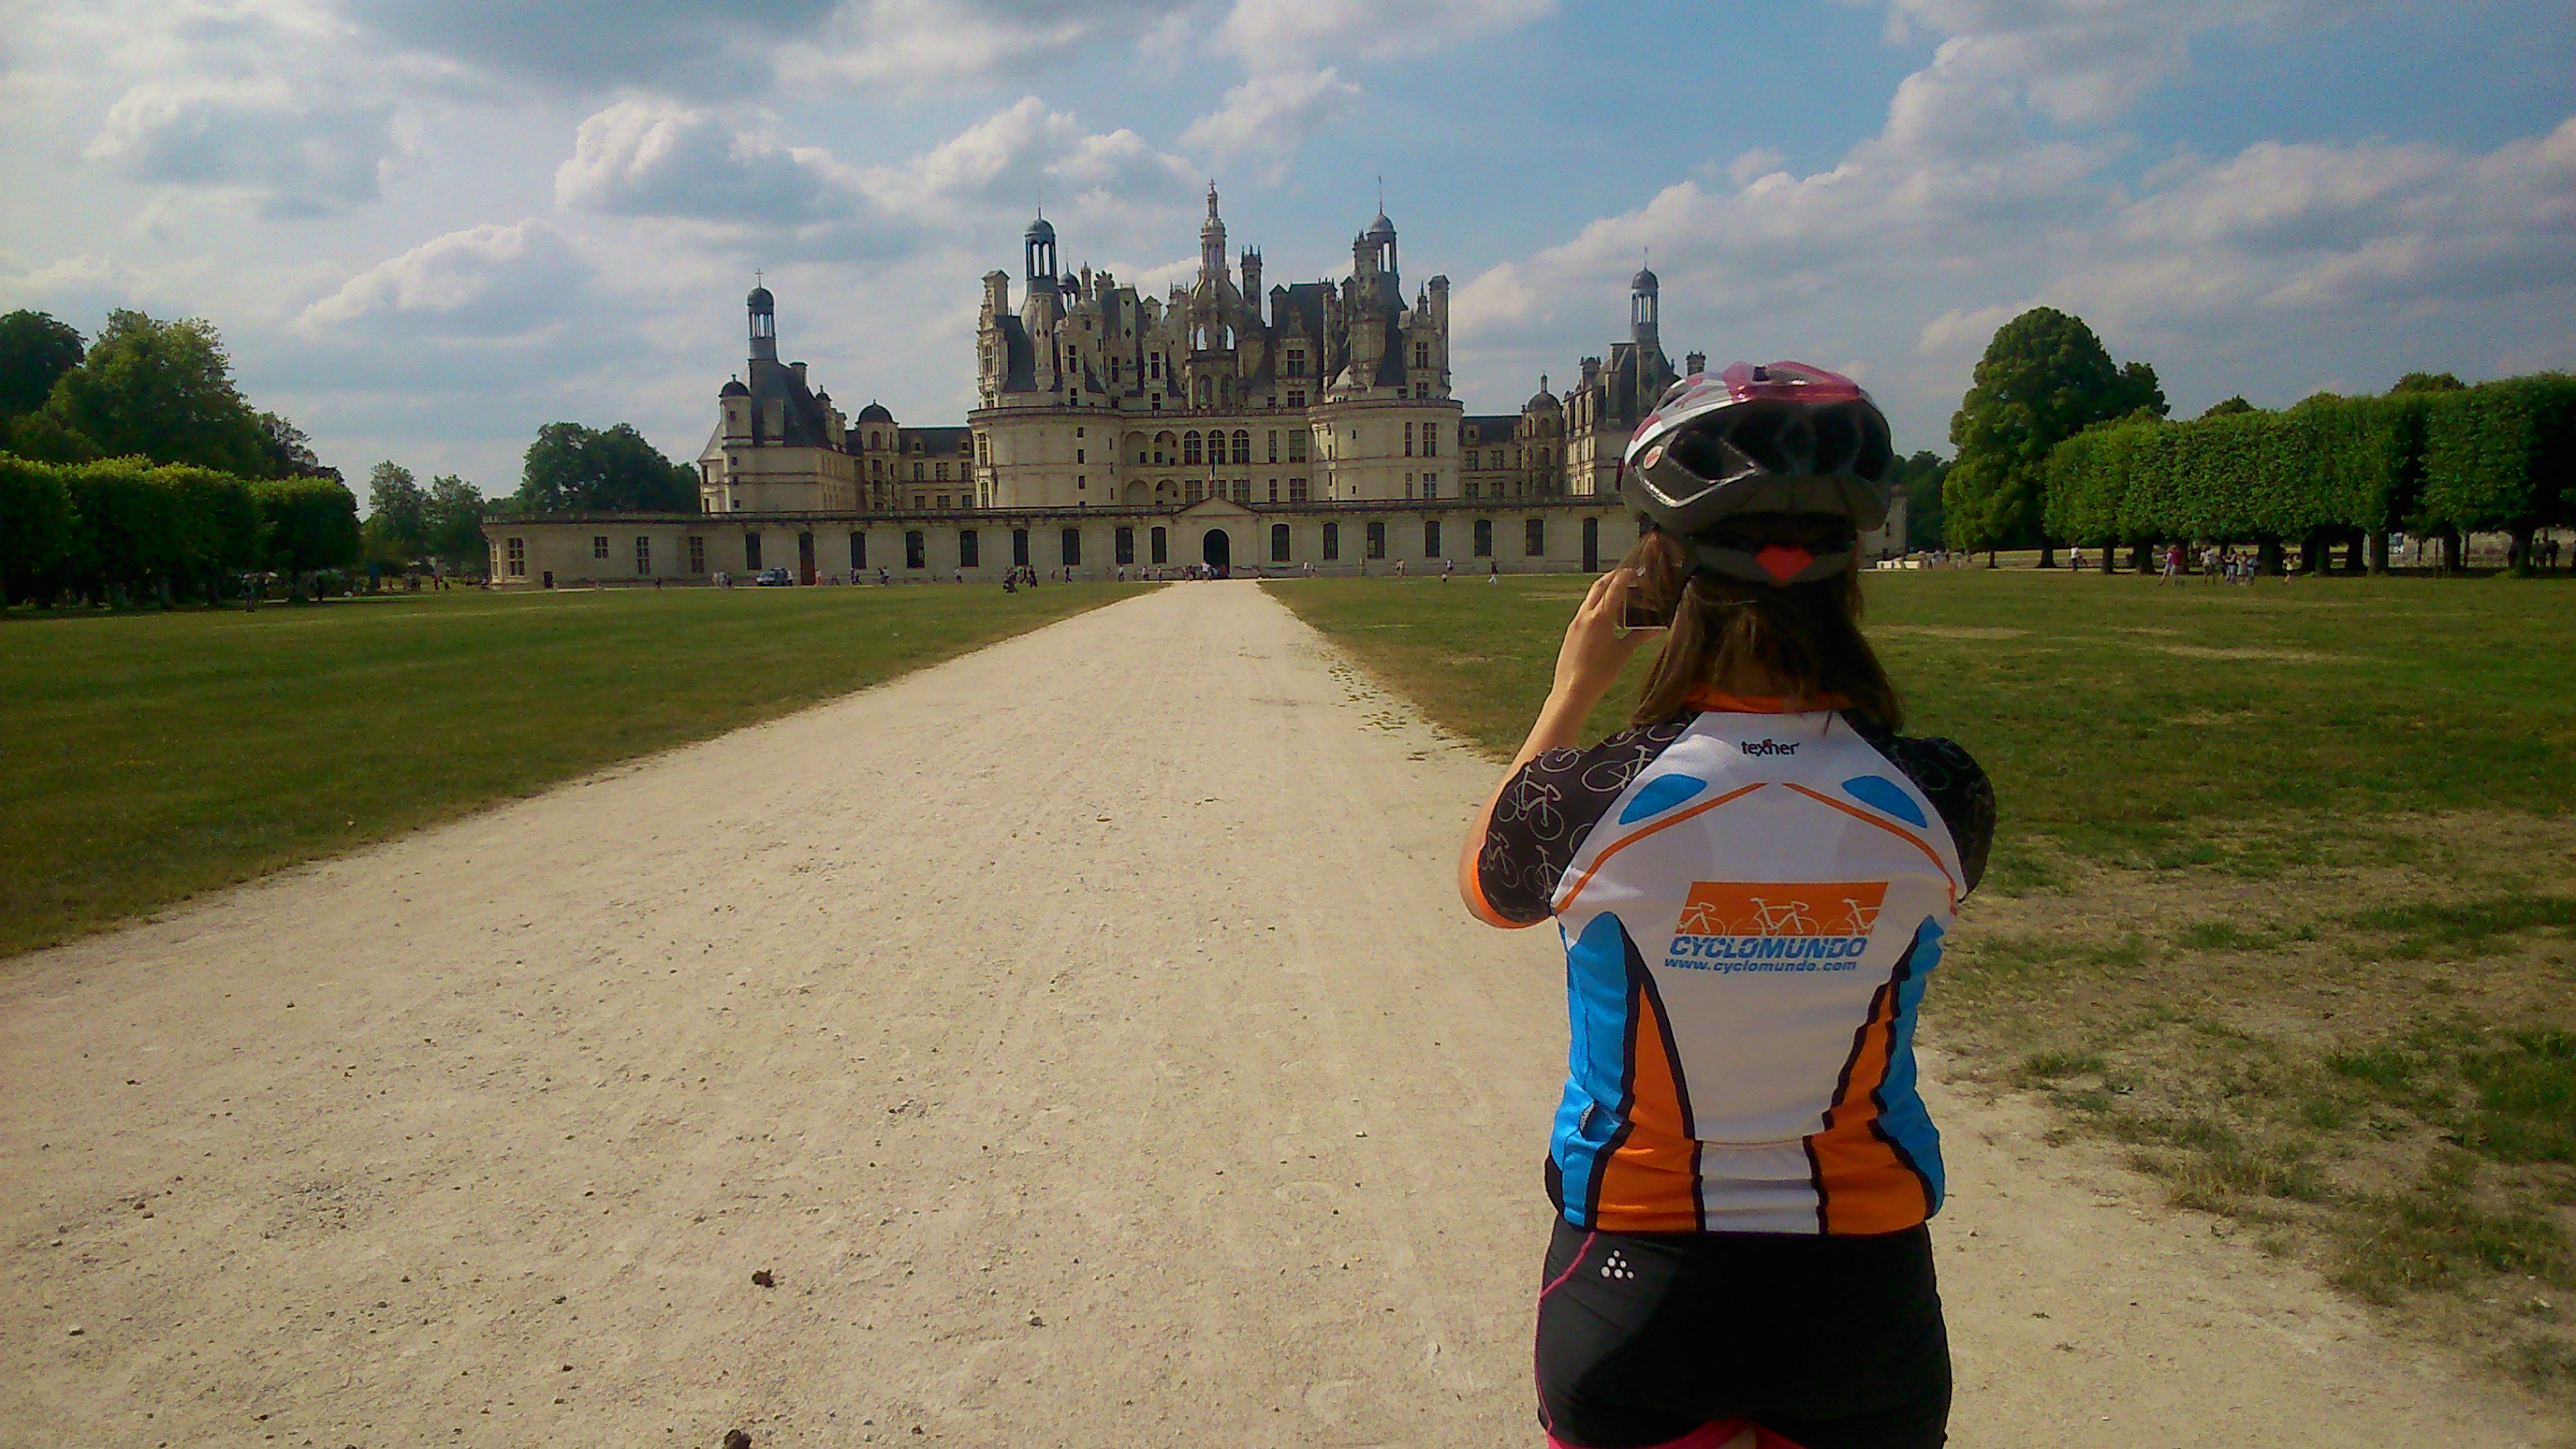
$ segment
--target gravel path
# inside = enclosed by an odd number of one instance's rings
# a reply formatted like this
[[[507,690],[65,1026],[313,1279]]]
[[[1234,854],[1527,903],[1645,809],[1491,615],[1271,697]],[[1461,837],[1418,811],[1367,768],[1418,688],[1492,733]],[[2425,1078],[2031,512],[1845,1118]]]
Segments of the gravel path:
[[[0,967],[0,1445],[714,1445],[733,1427],[764,1445],[1533,1445],[1527,1338],[1546,1211],[1538,1168],[1564,1047],[1554,938],[1471,924],[1448,889],[1451,841],[1491,770],[1364,684],[1289,613],[1250,585],[1183,585],[1086,615],[878,689]],[[1944,1100],[1955,1198],[1938,1225],[1962,1382],[1955,1443],[1980,1445],[2557,1444],[2513,1399],[2411,1362],[2329,1295],[2188,1218],[2138,1208],[2148,1195],[2092,1154],[2041,1147],[2030,1108]]]

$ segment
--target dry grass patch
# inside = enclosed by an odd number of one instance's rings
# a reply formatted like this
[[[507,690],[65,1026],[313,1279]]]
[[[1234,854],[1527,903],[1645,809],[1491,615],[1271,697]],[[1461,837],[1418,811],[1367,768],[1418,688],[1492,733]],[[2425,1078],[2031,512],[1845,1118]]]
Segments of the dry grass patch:
[[[2343,1288],[2573,1404],[2576,1397],[2576,1039],[2576,823],[2462,813],[2388,824],[2347,863],[2322,862],[2252,878],[2218,867],[2124,868],[2060,856],[2042,886],[1999,889],[1972,903],[1927,1006],[1927,1027],[1985,1087],[2040,1092],[2063,1113],[2067,1129],[2126,1143],[2132,1165],[2162,1180],[2174,1204],[2234,1219],[2269,1252],[2312,1262]]]

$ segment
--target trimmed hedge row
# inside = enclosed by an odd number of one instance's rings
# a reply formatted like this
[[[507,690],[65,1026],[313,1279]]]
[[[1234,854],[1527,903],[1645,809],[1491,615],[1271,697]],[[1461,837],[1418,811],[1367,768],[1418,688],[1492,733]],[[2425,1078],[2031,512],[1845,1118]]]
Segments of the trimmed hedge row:
[[[309,478],[251,481],[207,469],[130,458],[60,466],[0,454],[0,584],[9,603],[74,594],[103,599],[123,590],[166,588],[177,594],[215,597],[227,576],[261,569],[296,574],[355,563],[360,539],[355,496],[334,478]]]
[[[2238,412],[2189,422],[2129,421],[2098,426],[2059,444],[2049,456],[2044,521],[2053,539],[2091,545],[2189,540],[2284,541],[2334,533],[2378,534],[2391,530],[2506,530],[2526,539],[2533,528],[2576,519],[2576,377],[2550,374],[2491,383],[2458,392],[2355,399],[2320,395],[2283,412]]]

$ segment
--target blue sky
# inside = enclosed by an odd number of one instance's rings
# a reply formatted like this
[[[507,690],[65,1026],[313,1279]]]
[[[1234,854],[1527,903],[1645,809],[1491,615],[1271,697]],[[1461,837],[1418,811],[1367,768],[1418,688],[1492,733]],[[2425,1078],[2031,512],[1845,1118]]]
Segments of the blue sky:
[[[268,0],[19,2],[0,42],[0,307],[41,307],[91,332],[116,305],[216,321],[256,402],[294,416],[353,478],[381,457],[507,491],[539,423],[633,421],[674,457],[694,455],[742,349],[741,296],[761,267],[779,296],[782,345],[847,407],[880,398],[909,423],[955,423],[969,404],[976,277],[1017,263],[1017,235],[1042,197],[1067,260],[1159,285],[1191,266],[1204,183],[1217,179],[1234,244],[1262,246],[1271,281],[1337,275],[1383,181],[1409,280],[1452,278],[1460,394],[1471,411],[1503,411],[1624,334],[1626,279],[1646,253],[1664,280],[1664,338],[1717,359],[1794,357],[1855,371],[1887,404],[1903,447],[1946,450],[1946,422],[1993,327],[2043,301],[2090,319],[2118,356],[2155,363],[2182,413],[2234,393],[2277,406],[2319,389],[2376,390],[2417,367],[2481,377],[2576,364],[2576,16],[2562,0],[1759,0],[1578,5],[1545,0],[603,0]]]

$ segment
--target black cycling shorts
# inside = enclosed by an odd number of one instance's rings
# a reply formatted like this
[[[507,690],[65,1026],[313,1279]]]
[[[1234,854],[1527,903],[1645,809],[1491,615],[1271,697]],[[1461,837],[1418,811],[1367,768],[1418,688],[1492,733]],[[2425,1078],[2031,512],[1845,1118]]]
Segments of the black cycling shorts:
[[[1804,1449],[1932,1449],[1945,1443],[1952,1373],[1927,1228],[1863,1237],[1701,1233],[1638,1234],[1588,1231],[1558,1219],[1546,1260],[1537,1324],[1536,1369],[1541,1421],[1554,1445],[1591,1449],[1647,1449],[1707,1435],[1708,1426],[1744,1419]]]

